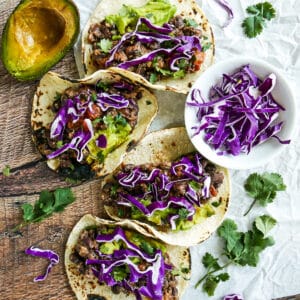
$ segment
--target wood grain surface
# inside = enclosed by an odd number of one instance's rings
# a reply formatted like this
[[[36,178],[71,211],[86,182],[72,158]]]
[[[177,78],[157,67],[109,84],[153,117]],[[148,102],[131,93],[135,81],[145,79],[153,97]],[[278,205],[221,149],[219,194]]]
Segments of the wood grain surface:
[[[39,224],[30,225],[22,230],[22,235],[11,234],[11,229],[21,221],[21,205],[25,202],[33,203],[38,197],[41,190],[67,186],[68,184],[54,173],[48,169],[31,141],[29,119],[31,108],[31,100],[38,82],[20,82],[11,77],[0,62],[0,298],[4,300],[76,299],[69,286],[64,268],[63,258],[65,243],[72,227],[86,212],[103,216],[99,199],[100,191],[98,179],[72,188],[76,198],[76,202],[66,208],[63,213],[57,214]],[[41,283],[33,283],[33,278],[44,272],[48,261],[25,255],[24,250],[32,244],[42,248],[55,250],[60,256],[61,260],[59,264],[55,266],[47,280]],[[53,70],[72,78],[77,78],[78,75],[72,51],[70,51],[63,60],[56,65]],[[1,37],[6,20],[18,2],[17,0],[0,0],[0,27]],[[11,176],[5,177],[1,172],[7,164],[11,169]]]

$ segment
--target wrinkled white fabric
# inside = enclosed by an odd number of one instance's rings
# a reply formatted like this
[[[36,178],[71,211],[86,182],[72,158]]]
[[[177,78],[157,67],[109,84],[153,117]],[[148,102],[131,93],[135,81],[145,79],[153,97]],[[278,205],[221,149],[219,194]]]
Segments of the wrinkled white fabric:
[[[267,249],[262,253],[258,267],[249,267],[229,266],[226,270],[230,275],[230,280],[219,284],[214,297],[209,297],[202,292],[201,288],[195,289],[194,286],[198,279],[204,275],[205,270],[201,263],[202,256],[207,252],[219,257],[222,251],[222,244],[216,234],[201,244],[191,248],[192,258],[192,275],[189,288],[183,296],[182,300],[201,299],[221,299],[225,295],[231,293],[239,293],[247,300],[266,300],[300,293],[300,151],[299,126],[300,121],[298,116],[297,121],[297,130],[293,140],[275,160],[259,168],[243,171],[231,171],[232,187],[232,197],[227,217],[235,220],[241,231],[248,230],[256,216],[264,214],[270,214],[278,221],[278,225],[270,233],[274,238],[276,242],[274,246]],[[277,12],[276,18],[269,22],[261,35],[253,39],[246,38],[242,31],[241,24],[246,15],[245,7],[260,2],[251,0],[226,0],[232,5],[235,16],[232,23],[223,30],[222,25],[226,22],[227,14],[214,0],[198,0],[213,28],[216,44],[216,62],[238,55],[246,55],[262,59],[276,66],[289,81],[297,101],[299,112],[300,99],[300,0],[270,0]],[[242,217],[252,200],[245,195],[243,184],[248,175],[254,172],[261,173],[265,171],[281,173],[287,186],[287,191],[279,192],[276,200],[266,208],[256,205],[247,217]],[[158,115],[151,127],[152,130],[183,124],[183,113],[185,96],[162,92],[157,92],[160,108]],[[94,0],[87,1],[75,0],[80,11],[81,21],[81,27],[85,24],[89,15],[93,10],[98,1]],[[77,62],[80,68],[80,57],[77,46],[75,50]],[[222,264],[227,260],[221,260]]]

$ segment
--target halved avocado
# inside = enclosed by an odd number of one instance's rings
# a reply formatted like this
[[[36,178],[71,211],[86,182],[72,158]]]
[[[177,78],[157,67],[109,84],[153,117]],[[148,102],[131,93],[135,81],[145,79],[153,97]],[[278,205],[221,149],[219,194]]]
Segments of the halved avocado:
[[[65,55],[75,42],[79,33],[79,14],[77,8],[73,2],[69,0],[22,0],[9,17],[3,31],[2,42],[2,50],[1,54],[4,65],[10,74],[20,80],[31,80],[36,79],[45,73]]]

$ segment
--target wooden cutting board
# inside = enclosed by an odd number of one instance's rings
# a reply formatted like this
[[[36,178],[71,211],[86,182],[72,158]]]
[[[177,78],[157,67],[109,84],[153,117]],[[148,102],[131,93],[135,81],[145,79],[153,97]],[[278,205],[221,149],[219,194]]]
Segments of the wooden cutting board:
[[[95,180],[72,188],[76,196],[76,202],[66,208],[63,213],[57,214],[39,224],[30,225],[22,230],[22,235],[12,236],[7,233],[21,221],[21,205],[25,202],[33,203],[38,197],[41,190],[67,186],[68,184],[48,169],[31,141],[29,119],[31,108],[31,101],[38,82],[20,82],[12,78],[4,68],[0,61],[0,173],[7,164],[11,169],[11,174],[8,178],[0,174],[0,299],[11,300],[76,299],[69,286],[64,268],[64,263],[63,259],[65,243],[72,227],[84,214],[89,213],[100,215],[103,210],[99,202],[100,197],[99,180]],[[61,260],[59,264],[55,266],[45,282],[33,283],[34,277],[44,272],[48,261],[25,255],[24,250],[32,244],[42,248],[55,250],[60,256]],[[72,51],[70,51],[62,61],[51,70],[72,78],[77,78],[78,75]],[[18,0],[0,0],[0,39],[6,21],[9,15],[18,3]]]

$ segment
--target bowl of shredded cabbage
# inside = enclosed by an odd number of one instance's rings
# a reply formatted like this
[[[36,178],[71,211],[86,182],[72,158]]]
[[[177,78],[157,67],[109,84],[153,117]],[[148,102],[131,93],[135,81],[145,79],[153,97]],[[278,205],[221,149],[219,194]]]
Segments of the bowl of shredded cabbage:
[[[287,148],[292,141],[293,134],[295,130],[297,109],[294,96],[288,82],[277,68],[262,60],[246,57],[236,57],[216,64],[207,69],[197,80],[188,94],[185,107],[185,123],[188,134],[196,149],[206,158],[221,166],[233,169],[248,169],[260,166],[275,158],[281,151]]]

